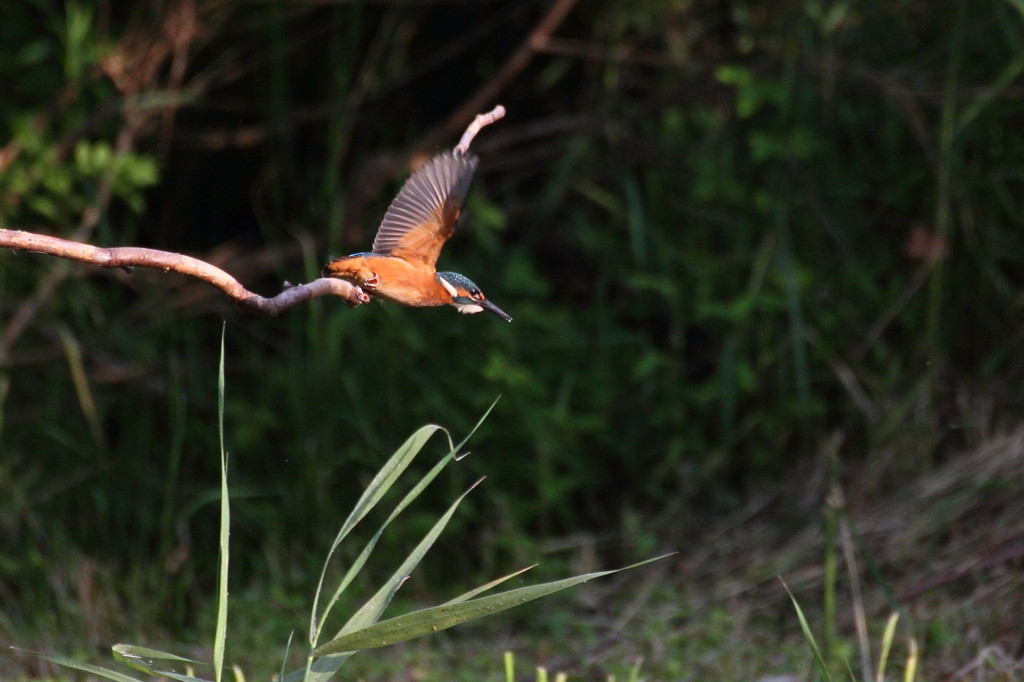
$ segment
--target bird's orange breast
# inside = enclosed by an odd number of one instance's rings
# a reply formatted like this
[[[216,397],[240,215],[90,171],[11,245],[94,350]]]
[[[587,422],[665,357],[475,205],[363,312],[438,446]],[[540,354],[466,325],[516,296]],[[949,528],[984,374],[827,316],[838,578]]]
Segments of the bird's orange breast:
[[[384,256],[359,254],[336,260],[326,266],[325,271],[331,276],[341,278],[360,286],[365,286],[367,293],[408,306],[425,307],[449,304],[452,300],[450,293],[438,282],[436,272],[432,267],[413,264],[399,258]],[[376,286],[366,286],[366,282],[378,279]]]

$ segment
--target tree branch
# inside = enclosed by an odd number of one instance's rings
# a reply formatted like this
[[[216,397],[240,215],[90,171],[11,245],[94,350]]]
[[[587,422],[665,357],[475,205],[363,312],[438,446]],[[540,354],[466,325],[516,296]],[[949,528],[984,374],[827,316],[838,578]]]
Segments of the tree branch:
[[[266,316],[275,316],[295,305],[317,297],[328,295],[340,296],[353,306],[368,302],[370,297],[358,287],[343,280],[331,278],[321,278],[307,284],[293,285],[286,282],[284,291],[270,299],[248,291],[238,280],[214,265],[186,255],[139,247],[124,247],[104,248],[50,236],[16,230],[0,229],[0,247],[21,251],[45,254],[107,268],[123,268],[144,267],[182,274],[207,282],[221,290],[243,310]]]
[[[24,231],[0,228],[0,248],[44,254],[107,268],[124,268],[143,267],[178,273],[204,281],[218,288],[241,308],[248,312],[273,317],[294,306],[314,298],[331,295],[341,297],[352,307],[368,302],[371,298],[361,288],[346,281],[333,278],[321,278],[306,284],[295,285],[285,282],[283,291],[270,299],[248,291],[239,281],[223,270],[207,262],[186,255],[139,247],[119,247],[105,248],[66,239]],[[498,104],[492,111],[478,115],[470,124],[453,152],[464,155],[480,130],[503,117],[505,108]]]

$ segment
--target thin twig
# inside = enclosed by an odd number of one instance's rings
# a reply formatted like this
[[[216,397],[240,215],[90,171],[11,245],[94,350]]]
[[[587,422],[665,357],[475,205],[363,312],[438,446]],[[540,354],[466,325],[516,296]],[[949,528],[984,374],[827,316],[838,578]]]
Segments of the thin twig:
[[[467,153],[472,142],[481,129],[501,119],[505,115],[506,111],[501,104],[497,105],[489,112],[477,115],[467,128],[459,142],[455,147],[453,151],[455,155],[463,155]]]
[[[836,490],[841,504],[839,526],[840,544],[842,548],[849,576],[851,594],[853,601],[853,612],[855,628],[861,659],[862,673],[866,682],[871,682],[871,659],[870,642],[867,630],[865,609],[860,582],[860,573],[853,544],[853,537],[850,520],[846,515],[846,508],[841,491],[837,486]]]
[[[871,327],[865,337],[855,350],[853,357],[858,360],[863,359],[897,316],[910,302],[918,291],[927,281],[938,259],[932,258],[922,263],[914,272],[910,280],[901,290],[896,298],[887,308]]]

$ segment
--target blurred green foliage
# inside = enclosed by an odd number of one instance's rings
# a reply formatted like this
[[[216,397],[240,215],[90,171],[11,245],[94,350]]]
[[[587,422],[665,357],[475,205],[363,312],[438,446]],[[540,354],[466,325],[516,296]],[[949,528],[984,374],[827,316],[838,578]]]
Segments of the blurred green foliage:
[[[1024,67],[1024,20],[1018,3],[905,0],[758,2],[599,2],[580,3],[497,95],[511,114],[477,138],[482,165],[469,199],[470,228],[448,243],[440,265],[472,277],[516,322],[376,303],[351,310],[321,299],[272,321],[239,315],[207,288],[149,273],[113,274],[24,254],[0,253],[0,492],[0,594],[33,584],[58,614],[83,561],[126,572],[157,557],[160,566],[129,585],[184,624],[212,582],[216,443],[214,387],[220,318],[229,319],[227,438],[238,489],[236,537],[241,572],[307,586],[336,520],[386,453],[422,422],[438,422],[462,434],[499,393],[503,398],[442,501],[483,472],[491,478],[456,535],[478,538],[484,565],[453,549],[451,566],[492,572],[540,551],[533,539],[653,518],[664,510],[688,518],[727,507],[814,457],[828,432],[844,432],[847,464],[910,471],[1020,415],[1023,168],[1019,74]],[[101,245],[142,245],[226,259],[228,269],[262,294],[315,276],[330,256],[366,249],[388,200],[408,172],[407,155],[451,147],[465,122],[439,127],[481,85],[501,76],[506,59],[549,10],[548,1],[485,3],[168,3],[126,8],[114,3],[8,2],[0,12],[0,78],[13,87],[0,106],[0,218],[4,226],[69,236],[96,219],[84,238]],[[12,321],[34,295],[40,303],[23,331],[8,342]],[[118,55],[148,78],[127,86],[109,56]],[[414,537],[437,515],[429,511],[406,527]],[[190,6],[202,31],[187,30]],[[8,623],[33,617],[14,608]],[[633,559],[628,537],[615,547]],[[56,556],[77,559],[55,571]]]

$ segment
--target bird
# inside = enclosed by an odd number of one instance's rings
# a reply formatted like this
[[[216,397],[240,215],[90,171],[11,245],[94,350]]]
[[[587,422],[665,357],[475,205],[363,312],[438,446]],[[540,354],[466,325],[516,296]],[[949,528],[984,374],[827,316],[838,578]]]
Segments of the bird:
[[[436,262],[444,244],[464,220],[462,206],[479,159],[467,153],[445,152],[433,157],[407,180],[389,206],[379,227],[370,251],[352,254],[332,261],[324,267],[323,276],[343,279],[362,288],[373,296],[408,306],[421,307],[451,305],[461,313],[471,314],[487,311],[510,323],[513,318],[486,297],[475,283],[460,273],[436,270]]]

